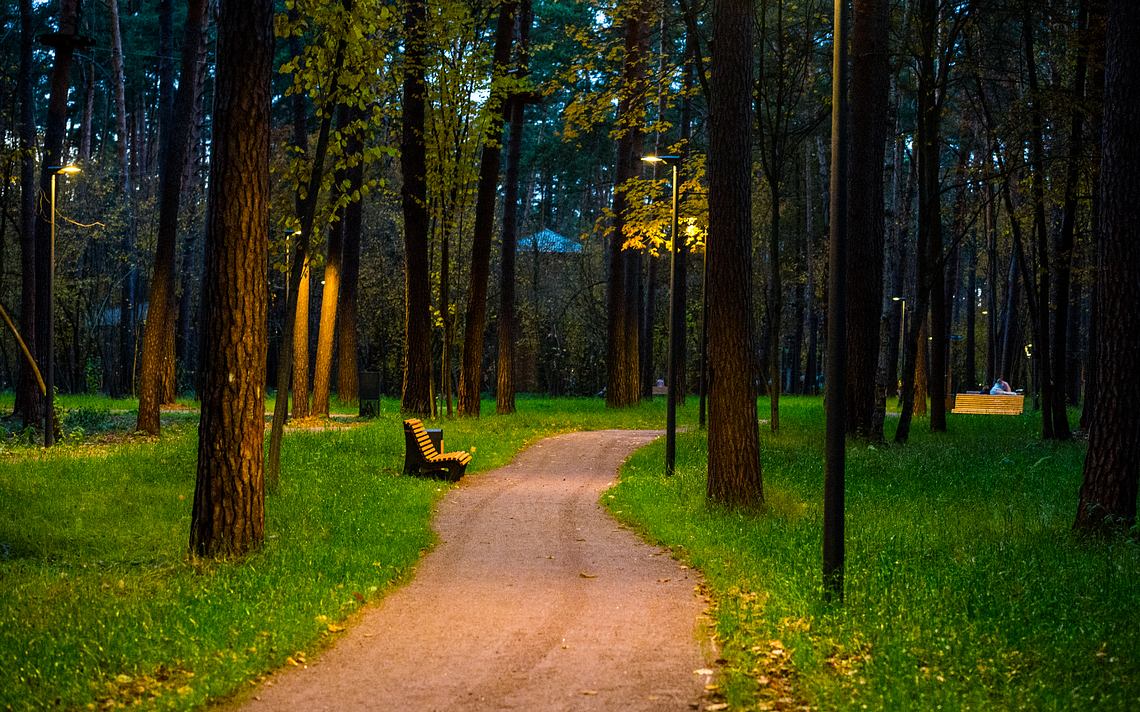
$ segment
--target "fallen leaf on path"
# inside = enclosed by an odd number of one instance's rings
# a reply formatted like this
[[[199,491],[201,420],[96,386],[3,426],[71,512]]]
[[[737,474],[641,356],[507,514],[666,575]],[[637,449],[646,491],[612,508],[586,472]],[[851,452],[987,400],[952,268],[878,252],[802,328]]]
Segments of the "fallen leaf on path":
[[[597,695],[598,693],[597,691],[591,690],[585,690],[580,694],[587,695]]]
[[[658,579],[658,582],[667,582],[671,581],[671,578],[667,578],[663,579]]]
[[[581,578],[584,578],[588,579],[591,578],[595,578],[598,576],[595,574],[587,574],[583,572],[579,574]]]
[[[719,703],[706,706],[705,709],[708,712],[713,712],[727,709],[730,705],[727,703]]]
[[[342,626],[330,623],[327,627],[330,632],[340,632],[346,629]]]
[[[292,657],[287,657],[286,659],[286,663],[293,666],[298,666],[298,664],[296,660]]]
[[[705,668],[694,670],[694,674],[703,675],[710,675],[714,674],[714,670]]]

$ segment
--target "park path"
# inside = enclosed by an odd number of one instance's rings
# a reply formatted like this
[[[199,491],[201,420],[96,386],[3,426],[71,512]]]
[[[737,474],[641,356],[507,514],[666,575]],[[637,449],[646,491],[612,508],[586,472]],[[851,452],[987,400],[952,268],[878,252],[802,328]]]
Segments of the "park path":
[[[326,710],[532,710],[703,710],[713,652],[701,620],[707,601],[698,594],[699,576],[619,525],[598,505],[599,494],[613,482],[626,456],[662,433],[657,431],[614,431],[565,434],[539,441],[498,470],[469,476],[441,502],[433,522],[440,544],[419,563],[413,580],[369,609],[335,646],[299,667],[281,670],[245,699],[240,709],[248,712]]]

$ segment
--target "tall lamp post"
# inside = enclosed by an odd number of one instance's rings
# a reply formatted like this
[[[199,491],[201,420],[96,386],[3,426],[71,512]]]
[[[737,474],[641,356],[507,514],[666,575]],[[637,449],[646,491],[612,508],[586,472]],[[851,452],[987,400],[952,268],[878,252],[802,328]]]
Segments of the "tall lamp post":
[[[80,167],[73,165],[58,167],[47,167],[51,173],[50,196],[50,240],[48,256],[48,270],[46,327],[47,341],[44,347],[45,421],[44,447],[51,447],[54,442],[54,300],[56,211],[56,177],[60,174],[74,174],[80,172]]]
[[[678,373],[683,330],[683,306],[680,302],[676,281],[678,276],[676,267],[678,248],[678,166],[681,157],[673,155],[647,156],[641,160],[651,163],[664,163],[672,168],[672,208],[671,231],[670,299],[669,356],[667,370],[667,386],[666,456],[665,469],[666,476],[675,473],[676,438],[676,416]]]
[[[900,330],[900,336],[899,355],[900,359],[903,359],[905,344],[905,298],[901,297],[891,297],[892,301],[897,301],[901,303]]]

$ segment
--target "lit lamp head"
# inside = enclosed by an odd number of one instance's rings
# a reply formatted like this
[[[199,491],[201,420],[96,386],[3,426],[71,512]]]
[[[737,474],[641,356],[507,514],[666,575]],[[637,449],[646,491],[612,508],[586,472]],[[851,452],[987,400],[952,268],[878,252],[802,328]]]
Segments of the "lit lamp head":
[[[71,164],[60,168],[56,171],[57,173],[68,174],[75,174],[81,172],[81,168],[77,165]]]
[[[675,155],[668,155],[660,156],[653,155],[649,156],[644,156],[641,160],[648,163],[663,163],[670,166],[675,166],[680,162],[680,157]]]

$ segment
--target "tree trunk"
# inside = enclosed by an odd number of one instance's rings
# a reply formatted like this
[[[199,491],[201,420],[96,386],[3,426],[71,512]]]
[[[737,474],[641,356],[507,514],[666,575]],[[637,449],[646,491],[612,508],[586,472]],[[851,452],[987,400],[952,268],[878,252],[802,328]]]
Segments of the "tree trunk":
[[[424,77],[426,18],[426,3],[422,0],[410,0],[406,6],[405,25],[406,42],[405,59],[406,68],[403,86],[403,130],[401,151],[403,180],[402,195],[405,235],[406,268],[405,359],[401,403],[401,412],[427,417],[431,411],[431,365],[430,276],[427,254],[428,250],[429,222],[426,206],[425,89]]]
[[[345,221],[341,263],[341,286],[338,304],[338,359],[337,392],[339,401],[344,404],[357,402],[359,394],[358,371],[357,314],[363,199],[352,201],[345,209]],[[349,190],[355,197],[363,186],[363,166],[361,162],[346,169],[346,176],[349,181]],[[354,131],[347,141],[347,155],[359,155],[364,148],[358,131]],[[363,117],[363,112],[356,106],[350,109],[350,117],[355,125]]]
[[[496,394],[496,412],[501,415],[515,413],[515,401],[514,362],[515,326],[517,229],[518,217],[517,213],[519,172],[519,164],[521,160],[521,136],[524,121],[525,105],[521,100],[512,99],[510,103],[510,129],[504,199],[500,291],[501,290],[498,343],[498,364]],[[524,22],[530,22],[525,7],[522,16]]]
[[[1107,531],[1127,532],[1136,522],[1138,488],[1140,484],[1140,421],[1135,415],[1140,405],[1140,342],[1135,338],[1140,329],[1140,244],[1140,177],[1135,168],[1140,160],[1140,135],[1135,128],[1140,117],[1140,58],[1135,51],[1134,40],[1140,33],[1140,5],[1124,0],[1107,0],[1107,52],[1103,120],[1101,176],[1103,233],[1097,247],[1098,317],[1111,328],[1098,328],[1098,372],[1112,377],[1100,380],[1096,406],[1089,429],[1089,441],[1074,528],[1088,532]]]
[[[20,0],[20,21],[21,27],[20,50],[21,55],[18,82],[20,101],[19,131],[21,184],[20,220],[21,274],[22,275],[20,329],[31,358],[38,358],[36,339],[37,330],[36,307],[37,283],[37,231],[39,222],[36,209],[37,187],[35,183],[35,158],[34,154],[36,139],[35,110],[35,85],[33,77],[34,55],[34,21],[32,0]],[[32,366],[21,360],[19,382],[15,399],[14,414],[18,416],[23,426],[44,421],[44,404]]]
[[[1053,327],[1054,340],[1052,369],[1054,390],[1051,415],[1055,439],[1067,440],[1072,437],[1067,415],[1067,403],[1069,356],[1068,346],[1070,286],[1074,256],[1074,237],[1078,206],[1077,195],[1082,177],[1080,167],[1084,147],[1083,114],[1081,108],[1075,107],[1071,114],[1068,158],[1062,224],[1056,247],[1056,296]],[[1078,27],[1079,39],[1075,70],[1073,96],[1079,107],[1084,102],[1085,80],[1088,58],[1087,0],[1078,0]]]
[[[883,160],[887,137],[890,82],[888,0],[855,0],[851,55],[851,137],[849,218],[850,232],[847,254],[849,273],[858,277],[847,281],[848,319],[847,324],[846,433],[864,438],[882,440],[882,430],[875,428],[876,386],[879,365],[880,325],[883,315],[884,206]]]
[[[198,556],[237,556],[259,547],[264,535],[264,431],[268,245],[270,100],[273,57],[273,4],[268,0],[221,0],[219,9],[214,123],[203,295],[203,386],[197,474],[189,547]]]
[[[310,385],[309,314],[311,295],[311,260],[306,258],[297,292],[295,310],[295,325],[293,335],[292,374],[290,414],[294,418],[304,418],[310,416]]]
[[[645,9],[643,0],[632,0],[625,21],[625,48],[621,92],[618,103],[617,122],[621,132],[617,142],[616,173],[612,207],[613,220],[608,249],[609,265],[607,325],[607,376],[606,397],[607,407],[615,408],[633,405],[638,402],[638,314],[636,308],[636,285],[631,278],[631,262],[640,263],[640,253],[622,250],[625,216],[628,206],[625,183],[637,175],[637,162],[640,157],[644,115],[644,62],[641,39]]]
[[[710,219],[707,249],[709,285],[709,343],[710,365],[707,498],[731,506],[760,506],[764,501],[759,446],[756,388],[752,365],[753,347],[751,309],[751,126],[753,6],[746,0],[713,0],[712,11],[713,56],[709,129],[708,194]]]
[[[71,68],[74,51],[73,42],[62,38],[74,38],[77,32],[77,0],[60,0],[58,33],[62,40],[56,43],[47,121],[45,129],[40,173],[38,219],[35,230],[36,249],[35,312],[37,317],[35,339],[47,390],[44,415],[45,420],[53,411],[54,395],[54,353],[53,284],[52,217],[49,211],[49,196],[52,190],[52,177],[62,162]],[[45,447],[54,441],[54,428],[47,427],[45,431]]]
[[[330,393],[331,371],[339,294],[344,228],[344,211],[342,207],[330,227],[328,233],[317,347],[313,376],[311,415],[328,417],[330,410]],[[345,178],[343,170],[336,170],[333,184],[334,188],[330,197],[335,203],[341,195],[339,187]],[[347,124],[348,106],[342,103],[338,108],[338,128],[343,131]]]
[[[929,394],[928,384],[930,379],[929,353],[932,348],[930,336],[929,321],[926,315],[920,315],[921,320],[916,337],[917,343],[915,383],[914,390],[914,415],[928,415],[927,401]]]
[[[175,268],[178,218],[184,168],[189,150],[191,106],[197,91],[197,75],[196,66],[206,7],[204,0],[189,0],[183,41],[181,78],[175,99],[170,125],[169,145],[164,154],[160,193],[158,236],[149,298],[150,310],[145,326],[140,375],[139,406],[136,430],[158,435],[161,429],[159,404],[167,400],[162,392],[163,382],[174,372],[173,349],[175,290],[176,281]]]
[[[1031,189],[1034,213],[1033,227],[1035,236],[1037,280],[1036,308],[1033,320],[1034,326],[1034,339],[1033,358],[1038,367],[1040,405],[1042,413],[1042,439],[1054,439],[1052,402],[1054,392],[1051,372],[1049,318],[1050,276],[1050,259],[1047,235],[1047,219],[1045,211],[1045,184],[1047,179],[1045,171],[1043,98],[1038,86],[1034,41],[1032,29],[1035,19],[1027,1],[1023,23],[1023,46],[1029,83],[1029,97],[1031,104],[1032,134],[1031,143],[1032,179]]]
[[[489,124],[482,152],[476,201],[470,275],[458,396],[458,412],[460,416],[479,417],[483,370],[482,363],[487,291],[500,160],[503,113],[507,97],[502,81],[509,63],[515,16],[518,4],[516,0],[509,0],[501,6],[496,33],[492,71],[492,88]]]

